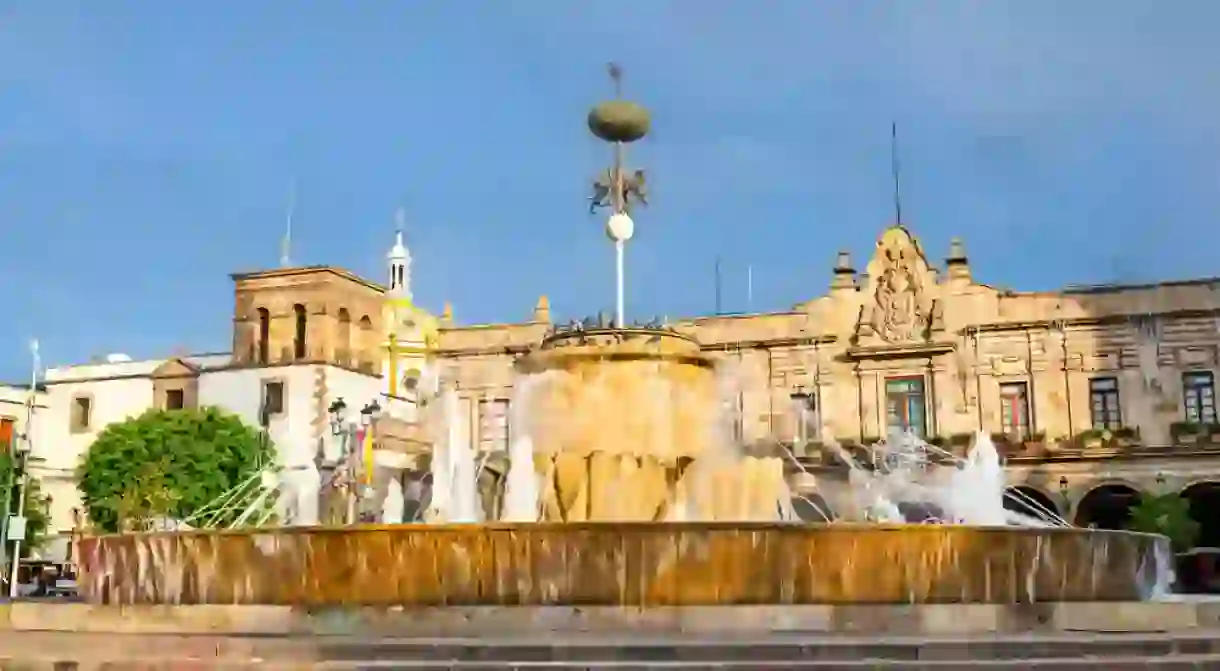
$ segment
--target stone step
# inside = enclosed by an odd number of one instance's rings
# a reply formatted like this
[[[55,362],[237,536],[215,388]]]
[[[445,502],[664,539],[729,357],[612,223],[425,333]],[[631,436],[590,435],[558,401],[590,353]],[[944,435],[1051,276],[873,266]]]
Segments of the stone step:
[[[299,671],[306,668],[324,671],[379,671],[383,669],[475,671],[488,671],[510,669],[517,671],[560,671],[581,669],[587,671],[642,671],[646,669],[685,671],[764,671],[770,669],[808,669],[814,671],[961,671],[967,669],[1002,671],[1082,671],[1086,669],[1101,671],[1220,671],[1220,655],[1177,655],[1172,657],[1148,656],[1112,656],[1081,658],[1047,658],[1035,660],[938,661],[866,660],[842,661],[790,661],[762,659],[709,660],[701,662],[638,662],[628,661],[523,663],[488,661],[446,662],[435,660],[409,661],[351,661],[276,663],[253,661],[239,663],[180,658],[162,658],[109,661],[92,658],[86,661],[41,660],[19,661],[0,658],[0,669],[7,671],[181,671]]]
[[[1038,671],[1082,671],[1086,669],[1097,671],[1212,671],[1220,669],[1220,655],[1198,655],[1167,658],[1157,656],[1074,658],[1049,658],[1032,661],[1027,660],[977,661],[968,660],[927,662],[862,660],[850,661],[775,661],[767,659],[661,663],[620,661],[612,662],[574,663],[562,662],[553,663],[463,662],[444,664],[435,661],[407,662],[323,663],[311,668],[329,671],[346,671],[388,669],[447,669],[455,671],[486,671],[509,669],[516,671],[555,671],[580,669],[588,671],[641,671],[645,669],[693,671],[723,671],[727,670],[760,671],[771,669],[809,669],[813,671],[949,671],[969,669],[1012,671],[1031,669]]]
[[[1220,629],[1170,633],[1100,633],[1090,632],[964,637],[870,637],[835,635],[776,635],[764,638],[713,639],[673,637],[651,639],[564,635],[543,639],[419,639],[319,636],[294,638],[273,636],[263,637],[148,635],[59,635],[48,632],[24,632],[0,642],[0,669],[92,669],[105,660],[107,669],[206,668],[437,669],[513,668],[518,669],[697,669],[798,668],[821,669],[959,669],[971,666],[1000,669],[1105,668],[1220,669]]]
[[[585,640],[556,638],[548,641],[494,640],[421,640],[385,639],[374,641],[316,639],[313,645],[317,659],[350,662],[405,660],[410,661],[537,663],[601,663],[615,661],[635,663],[700,663],[730,660],[756,661],[762,659],[775,663],[856,661],[861,659],[901,661],[1022,660],[1081,658],[1108,656],[1163,657],[1174,655],[1220,655],[1220,631],[1194,634],[1098,634],[948,638],[924,638],[794,637],[788,640],[777,637],[757,640]]]

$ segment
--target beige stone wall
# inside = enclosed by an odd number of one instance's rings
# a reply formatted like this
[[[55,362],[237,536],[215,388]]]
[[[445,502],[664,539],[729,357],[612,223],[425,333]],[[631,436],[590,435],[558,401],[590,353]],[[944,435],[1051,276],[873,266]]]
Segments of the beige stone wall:
[[[938,269],[929,260],[917,240],[901,227],[885,231],[864,273],[838,272],[830,291],[785,313],[694,318],[676,325],[736,372],[741,388],[742,429],[746,440],[789,439],[793,430],[791,393],[798,390],[816,394],[823,434],[843,438],[879,437],[886,433],[886,379],[913,375],[923,379],[929,436],[1001,430],[1000,387],[1005,382],[1025,382],[1029,394],[1031,429],[1050,438],[1070,437],[1092,427],[1089,384],[1093,377],[1112,376],[1119,380],[1124,425],[1138,427],[1146,444],[1168,445],[1170,424],[1182,418],[1182,373],[1206,369],[1220,375],[1218,326],[1220,294],[1209,281],[1048,293],[1012,292],[977,283],[964,255]],[[443,329],[441,337],[442,356],[466,389],[508,394],[513,358],[541,340],[548,325],[533,322]],[[1147,389],[1139,366],[1137,317],[1152,314],[1161,322],[1160,393]]]
[[[325,267],[282,269],[235,276],[234,362],[239,365],[256,365],[259,345],[259,308],[267,309],[270,314],[268,363],[282,363],[295,360],[294,343],[296,331],[295,305],[304,305],[306,314],[306,353],[302,361],[332,363],[346,367],[377,372],[381,358],[380,348],[383,288],[344,271]]]
[[[1169,446],[1171,425],[1183,418],[1182,374],[1191,371],[1211,371],[1220,378],[1220,282],[1205,280],[1145,286],[1050,292],[1012,292],[977,282],[963,250],[955,246],[952,260],[938,265],[906,229],[885,230],[861,273],[843,255],[822,294],[781,313],[698,317],[674,324],[730,370],[738,383],[741,439],[791,441],[797,432],[793,392],[815,396],[820,434],[846,440],[884,436],[886,429],[886,379],[917,375],[924,383],[928,436],[948,436],[980,430],[1001,431],[1000,388],[1006,382],[1025,382],[1029,394],[1031,429],[1051,439],[1072,436],[1091,428],[1090,379],[1105,376],[1119,379],[1123,423],[1139,429],[1144,445]],[[308,359],[375,371],[381,357],[383,288],[340,269],[313,267],[235,275],[234,358],[239,365],[256,363],[259,307],[271,312],[270,363],[293,357],[294,303],[308,307]],[[550,328],[549,302],[542,298],[526,322],[456,327],[447,308],[437,344],[442,374],[456,377],[474,432],[489,433],[491,424],[503,425],[504,400],[511,397],[514,359],[539,343]],[[1150,315],[1161,325],[1158,390],[1148,388],[1139,365],[1140,320]],[[1057,482],[1062,465],[1041,469],[1039,477]],[[190,375],[185,371],[167,371],[161,388]],[[1190,478],[1216,465],[1194,459]],[[1132,465],[1145,487],[1155,477]],[[495,408],[496,418],[483,417],[480,409]],[[502,447],[500,439],[480,442]]]

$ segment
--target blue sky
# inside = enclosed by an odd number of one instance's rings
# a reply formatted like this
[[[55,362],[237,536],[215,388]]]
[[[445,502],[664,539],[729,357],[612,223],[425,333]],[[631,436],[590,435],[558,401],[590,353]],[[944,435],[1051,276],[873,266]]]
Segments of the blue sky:
[[[1119,0],[944,2],[648,0],[380,1],[211,0],[207,2],[0,0],[0,277],[6,309],[0,324],[0,379],[26,377],[28,338],[40,337],[46,364],[77,362],[114,350],[142,357],[228,349],[232,294],[228,272],[275,266],[292,181],[298,181],[294,261],[339,265],[379,279],[396,207],[405,207],[418,299],[436,308],[450,299],[460,323],[525,319],[544,292],[561,318],[612,307],[612,255],[597,218],[586,216],[587,185],[609,153],[584,130],[585,111],[609,91],[603,64],[614,58],[625,68],[627,93],[653,109],[654,135],[632,149],[631,162],[650,171],[653,206],[637,214],[637,236],[628,250],[628,310],[638,317],[712,312],[714,258],[723,256],[724,309],[783,309],[825,291],[837,248],[863,256],[893,217],[888,147],[890,121],[899,123],[905,218],[938,262],[951,236],[963,235],[979,280],[1020,289],[1046,289],[1072,283],[1155,280],[1217,274],[1216,227],[1220,217],[1220,2]],[[746,305],[746,267],[753,264],[754,296]]]

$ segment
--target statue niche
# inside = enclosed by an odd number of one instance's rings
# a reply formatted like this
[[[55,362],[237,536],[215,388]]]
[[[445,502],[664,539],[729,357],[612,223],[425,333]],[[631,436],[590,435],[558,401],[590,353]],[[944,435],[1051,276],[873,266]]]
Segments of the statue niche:
[[[896,344],[926,341],[929,335],[933,303],[924,285],[929,274],[927,263],[917,243],[904,228],[895,227],[886,231],[878,242],[878,250],[869,264],[870,290],[867,295],[872,297],[872,305],[865,308],[861,326],[863,331],[871,331],[886,342]]]

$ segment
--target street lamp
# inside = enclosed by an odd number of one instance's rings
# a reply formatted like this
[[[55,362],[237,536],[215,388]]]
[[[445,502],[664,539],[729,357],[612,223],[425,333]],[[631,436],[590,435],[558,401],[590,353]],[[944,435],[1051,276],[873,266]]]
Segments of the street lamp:
[[[342,397],[338,397],[328,408],[329,422],[332,436],[339,436],[344,433],[343,414],[347,407],[345,402]]]
[[[361,425],[368,428],[376,418],[380,415],[381,407],[375,398],[374,400],[360,410],[361,420]]]

